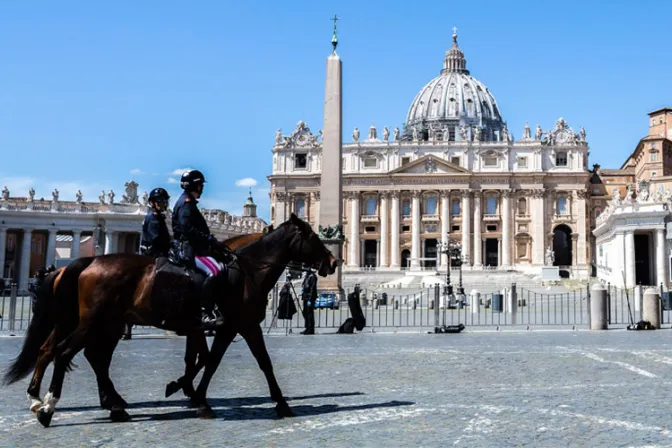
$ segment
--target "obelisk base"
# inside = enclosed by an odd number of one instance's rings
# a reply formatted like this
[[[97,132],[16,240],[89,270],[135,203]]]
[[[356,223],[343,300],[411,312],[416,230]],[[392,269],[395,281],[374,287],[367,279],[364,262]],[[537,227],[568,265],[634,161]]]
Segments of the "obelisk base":
[[[334,273],[334,274],[324,277],[318,277],[318,293],[327,292],[333,293],[337,295],[340,301],[345,301],[345,294],[342,285],[342,268],[340,264]],[[340,240],[322,240],[325,246],[337,259],[342,260],[342,255],[343,241],[339,239]]]

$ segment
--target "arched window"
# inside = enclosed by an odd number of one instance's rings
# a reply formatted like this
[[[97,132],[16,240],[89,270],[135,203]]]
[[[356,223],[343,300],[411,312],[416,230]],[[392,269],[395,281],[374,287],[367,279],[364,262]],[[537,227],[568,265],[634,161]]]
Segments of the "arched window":
[[[518,215],[526,215],[527,213],[527,202],[525,198],[520,198],[518,201]]]
[[[299,217],[305,217],[305,200],[301,198],[295,200],[295,214]]]
[[[402,216],[406,217],[411,215],[411,205],[409,200],[404,200],[402,204]]]
[[[460,214],[460,204],[459,200],[453,200],[452,203],[452,216],[459,216]]]
[[[567,199],[564,197],[560,197],[557,201],[557,214],[560,215],[568,215]]]
[[[430,196],[425,199],[424,210],[424,214],[429,215],[435,215],[437,210],[437,200],[436,196]]]
[[[486,200],[486,214],[489,215],[496,215],[497,213],[497,198],[495,197],[488,197]]]
[[[273,205],[271,208],[271,221],[274,221],[275,219],[275,208]]]
[[[365,206],[365,210],[364,214],[367,216],[375,216],[377,212],[377,202],[375,198],[366,198]]]

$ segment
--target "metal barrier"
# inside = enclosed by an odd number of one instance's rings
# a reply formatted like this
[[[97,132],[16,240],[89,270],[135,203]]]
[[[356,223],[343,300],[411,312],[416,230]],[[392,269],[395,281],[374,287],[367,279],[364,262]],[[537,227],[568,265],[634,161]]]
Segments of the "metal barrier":
[[[669,290],[665,290],[662,284],[658,286],[650,286],[638,285],[637,287],[624,289],[612,285],[608,283],[606,286],[607,292],[607,307],[608,323],[612,325],[628,325],[642,320],[642,314],[643,306],[642,302],[644,292],[647,288],[652,287],[659,289],[659,293],[661,298],[661,324],[668,324],[672,323],[672,307],[670,301],[672,294]]]
[[[10,286],[3,291],[0,291],[0,331],[8,331],[12,333],[20,331],[25,331],[28,327],[32,314],[31,298],[26,291],[19,290],[17,283],[11,283]]]

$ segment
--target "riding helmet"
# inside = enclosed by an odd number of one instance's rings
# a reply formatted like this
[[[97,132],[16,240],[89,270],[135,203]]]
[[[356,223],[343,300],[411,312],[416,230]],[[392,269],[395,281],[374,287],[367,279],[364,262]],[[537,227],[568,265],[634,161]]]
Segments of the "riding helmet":
[[[159,187],[154,189],[150,192],[148,200],[151,202],[168,201],[169,199],[169,195],[167,191],[164,189]]]
[[[198,170],[189,170],[182,175],[180,183],[182,189],[186,191],[192,191],[196,189],[200,185],[206,182],[204,176],[202,172]]]

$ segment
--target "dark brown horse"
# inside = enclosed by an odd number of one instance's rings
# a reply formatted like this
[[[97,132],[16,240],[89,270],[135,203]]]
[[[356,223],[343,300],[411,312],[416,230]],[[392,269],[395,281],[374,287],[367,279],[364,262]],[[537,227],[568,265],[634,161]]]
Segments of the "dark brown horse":
[[[13,371],[9,372],[5,379],[5,383],[10,383],[22,378],[34,367],[34,373],[27,391],[27,396],[30,402],[30,410],[35,412],[44,404],[40,398],[40,388],[46,369],[53,359],[54,355],[54,333],[53,329],[45,340],[44,334],[51,326],[45,323],[40,329],[43,334],[39,335],[37,331],[31,333],[31,337],[25,338],[21,357],[15,362]],[[58,306],[54,298],[61,280],[67,268],[70,277],[78,276],[94,261],[95,257],[83,257],[70,264],[51,273],[46,277],[42,289],[38,295],[38,316],[33,318],[34,322],[50,319],[54,307]],[[185,360],[186,366],[186,373],[195,377],[204,365],[204,360],[207,356],[208,346],[203,332],[195,332],[193,337],[187,337]],[[226,240],[220,243],[230,250],[235,251],[257,240],[267,233],[273,230],[273,225],[265,227],[263,233],[256,233],[239,235]],[[170,384],[185,384],[185,393],[189,394],[194,387],[183,378]],[[106,407],[106,399],[99,389],[101,406]],[[68,292],[68,298],[72,299],[78,296],[78,292]],[[91,352],[85,350],[85,355],[87,359]],[[36,362],[33,356],[37,353]],[[195,362],[198,355],[198,364]],[[174,390],[180,390],[181,386]]]
[[[161,326],[156,310],[152,310],[149,298],[152,289],[153,259],[132,255],[116,254],[97,258],[74,279],[78,293],[77,301],[59,301],[59,309],[55,314],[54,341],[60,341],[55,349],[54,370],[52,381],[43,406],[37,412],[38,420],[45,426],[49,425],[62,389],[65,372],[74,356],[83,348],[96,375],[99,389],[113,420],[123,421],[129,418],[125,410],[127,405],[116,391],[109,377],[109,366],[114,349],[123,331],[126,316],[131,313],[144,325]],[[210,417],[214,415],[206,400],[207,387],[227,347],[238,332],[244,337],[266,376],[273,400],[277,402],[276,410],[280,416],[293,415],[276,381],[264,343],[260,323],[265,318],[266,296],[290,261],[319,265],[319,273],[324,276],[333,273],[338,263],[306,222],[293,215],[289,220],[257,241],[237,251],[237,260],[231,268],[216,277],[217,303],[225,318],[225,323],[216,333],[203,377],[192,399],[199,407],[200,417]],[[72,282],[66,269],[62,276],[57,293]],[[40,330],[31,324],[28,332]]]

